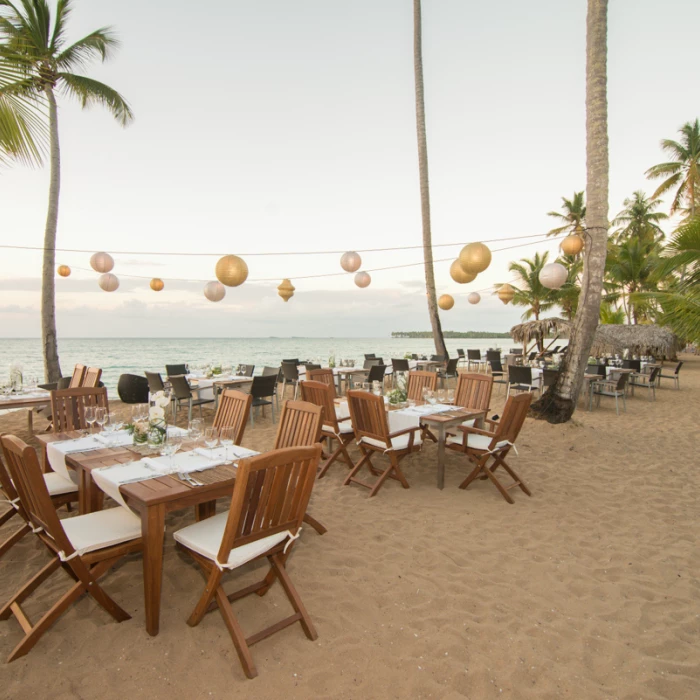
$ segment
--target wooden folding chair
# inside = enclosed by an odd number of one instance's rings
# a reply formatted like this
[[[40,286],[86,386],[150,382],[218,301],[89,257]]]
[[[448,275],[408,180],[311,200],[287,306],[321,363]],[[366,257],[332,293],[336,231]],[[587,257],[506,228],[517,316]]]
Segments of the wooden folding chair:
[[[224,389],[220,396],[219,403],[213,422],[213,427],[218,428],[233,428],[235,433],[234,442],[237,445],[241,445],[247,423],[251,405],[253,399],[251,395],[232,389]]]
[[[337,396],[335,380],[335,377],[332,369],[324,368],[307,370],[306,377],[307,381],[320,382],[329,385],[332,389],[332,399],[335,399]]]
[[[14,615],[25,634],[8,658],[8,663],[27,654],[45,632],[83,593],[87,593],[118,622],[130,619],[129,614],[104,592],[98,581],[120,558],[142,549],[140,517],[121,507],[69,518],[63,521],[59,520],[45,483],[35,451],[16,437],[6,435],[0,438],[9,471],[32,530],[46,547],[52,560],[20,588],[0,610],[0,621]],[[72,587],[36,623],[32,623],[20,605],[59,568],[63,568],[73,581]]]
[[[388,477],[398,480],[405,489],[410,487],[399,466],[399,462],[406,456],[420,449],[422,443],[420,426],[390,432],[383,396],[376,396],[368,392],[354,390],[347,393],[351,417],[358,445],[363,456],[345,479],[344,484],[356,483],[370,490],[370,498],[376,494]],[[384,472],[379,472],[371,462],[371,455],[378,452],[387,455],[390,463]],[[369,484],[355,477],[365,464],[372,474],[380,478],[373,484]]]
[[[102,372],[102,368],[90,367],[85,371],[84,377],[80,386],[84,388],[94,388],[98,387],[101,378]]]
[[[88,428],[88,424],[85,419],[85,407],[94,406],[108,408],[107,388],[79,388],[51,391],[51,401],[53,428],[53,432],[67,432],[77,430],[84,430]]]
[[[204,591],[187,622],[191,626],[196,626],[207,612],[218,607],[231,637],[245,674],[250,679],[258,675],[249,647],[298,621],[309,639],[314,641],[318,635],[306,609],[290,578],[285,565],[294,541],[298,536],[314,483],[322,446],[316,446],[281,449],[240,461],[229,512],[217,515],[179,530],[174,535],[177,544],[190,554],[201,567],[207,580]],[[263,595],[269,588],[268,578],[227,595],[222,584],[223,574],[262,557],[267,558],[273,578],[278,578],[295,613],[246,639],[229,602],[256,593]]]
[[[462,373],[459,377],[455,394],[454,402],[456,406],[481,410],[489,410],[493,386],[493,377],[480,373]]]
[[[427,388],[432,391],[435,391],[437,387],[438,376],[436,372],[422,371],[413,370],[408,373],[407,394],[407,398],[419,402],[423,402],[423,390]]]
[[[341,457],[351,469],[354,465],[347,450],[347,445],[353,441],[355,436],[350,417],[338,420],[333,399],[335,394],[334,388],[329,384],[316,381],[301,381],[300,386],[303,400],[323,408],[323,424],[321,430],[321,440],[328,440],[330,452],[333,440],[338,440],[338,448],[330,454],[323,453],[322,458],[326,460],[320,470],[317,478],[322,478],[335,460]]]
[[[75,364],[74,371],[70,381],[69,388],[74,389],[81,387],[87,370],[87,367],[81,364]]]
[[[532,398],[531,391],[508,397],[500,422],[487,420],[495,429],[488,431],[466,426],[459,426],[461,434],[447,439],[446,446],[463,454],[475,465],[472,471],[460,485],[459,489],[466,489],[477,477],[488,478],[496,487],[508,503],[513,504],[509,491],[517,486],[530,497],[531,492],[512,468],[506,463],[505,458],[515,443],[526,417]],[[494,473],[500,465],[513,478],[513,483],[506,487],[503,486]]]

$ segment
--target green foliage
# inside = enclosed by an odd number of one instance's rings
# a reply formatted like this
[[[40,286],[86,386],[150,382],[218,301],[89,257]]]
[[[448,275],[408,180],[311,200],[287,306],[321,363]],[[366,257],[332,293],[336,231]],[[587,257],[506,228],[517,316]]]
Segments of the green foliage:
[[[548,258],[548,252],[541,255],[537,252],[532,260],[524,258],[517,262],[510,262],[509,271],[517,274],[519,278],[519,286],[512,284],[515,294],[513,305],[528,307],[522,316],[523,320],[540,319],[540,314],[549,310],[557,303],[557,292],[543,286],[538,277]],[[502,285],[498,284],[495,289],[498,290]]]
[[[572,233],[579,228],[585,228],[585,221],[586,211],[584,191],[574,192],[572,200],[562,197],[562,212],[553,211],[547,212],[549,216],[557,219],[564,224],[547,232],[549,237],[566,232]]]

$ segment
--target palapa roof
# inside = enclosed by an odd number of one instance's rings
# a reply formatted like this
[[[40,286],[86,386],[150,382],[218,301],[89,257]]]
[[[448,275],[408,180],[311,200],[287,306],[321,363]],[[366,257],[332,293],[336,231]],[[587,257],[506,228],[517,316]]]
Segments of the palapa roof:
[[[566,337],[571,326],[570,321],[561,318],[553,317],[518,324],[510,329],[510,333],[514,341],[526,345],[532,342],[540,341],[553,335],[562,337]]]

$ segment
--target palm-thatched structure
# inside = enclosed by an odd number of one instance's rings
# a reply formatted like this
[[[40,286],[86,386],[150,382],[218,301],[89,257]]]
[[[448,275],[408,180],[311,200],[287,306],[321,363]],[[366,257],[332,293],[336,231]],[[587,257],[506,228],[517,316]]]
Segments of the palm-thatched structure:
[[[532,343],[536,343],[538,348],[542,349],[544,344],[544,339],[553,336],[555,340],[559,337],[567,337],[569,331],[571,326],[571,322],[562,318],[552,317],[518,324],[510,329],[510,334],[515,342],[522,343],[525,348]]]

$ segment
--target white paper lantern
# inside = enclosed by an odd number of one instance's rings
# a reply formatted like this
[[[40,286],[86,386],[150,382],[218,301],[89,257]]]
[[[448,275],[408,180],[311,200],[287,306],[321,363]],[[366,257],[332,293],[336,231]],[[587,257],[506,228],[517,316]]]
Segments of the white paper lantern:
[[[356,272],[361,267],[361,256],[356,252],[352,251],[348,251],[341,256],[340,262],[341,268],[347,272]]]
[[[539,280],[542,285],[549,289],[558,289],[562,287],[567,280],[568,274],[567,269],[559,263],[554,262],[544,265],[539,274]]]
[[[204,288],[204,296],[210,301],[215,302],[219,302],[225,297],[226,291],[224,285],[217,281],[211,281],[206,284]]]
[[[114,267],[114,260],[107,252],[99,252],[92,255],[90,259],[90,265],[96,272],[103,273],[109,273]]]
[[[108,292],[113,292],[117,290],[119,286],[119,280],[114,274],[110,273],[103,273],[98,279],[98,284],[103,291]]]
[[[363,272],[358,272],[355,276],[354,281],[357,286],[361,288],[365,288],[371,283],[371,279],[370,275],[366,272],[362,271]]]
[[[468,295],[468,302],[471,304],[477,304],[479,303],[481,299],[480,294],[476,292],[473,292]]]

